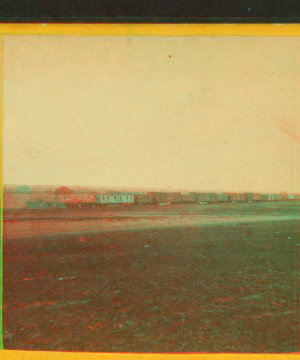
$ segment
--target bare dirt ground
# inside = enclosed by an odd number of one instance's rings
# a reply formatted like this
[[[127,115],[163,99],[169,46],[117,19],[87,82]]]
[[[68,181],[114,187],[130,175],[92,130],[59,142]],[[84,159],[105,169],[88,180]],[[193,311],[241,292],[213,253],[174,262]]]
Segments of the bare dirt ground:
[[[35,210],[27,209],[15,211],[5,211],[4,216],[4,238],[15,239],[23,239],[37,235],[54,234],[52,233],[91,232],[114,230],[126,230],[168,227],[193,226],[245,222],[295,220],[299,219],[300,202],[296,203],[224,204],[200,205],[154,206],[144,207],[140,207],[93,209],[67,209]]]
[[[201,205],[120,209],[38,210],[5,211],[4,216],[4,291],[3,317],[4,345],[6,349],[115,352],[189,352],[286,353],[299,351],[299,297],[300,203],[244,204]]]

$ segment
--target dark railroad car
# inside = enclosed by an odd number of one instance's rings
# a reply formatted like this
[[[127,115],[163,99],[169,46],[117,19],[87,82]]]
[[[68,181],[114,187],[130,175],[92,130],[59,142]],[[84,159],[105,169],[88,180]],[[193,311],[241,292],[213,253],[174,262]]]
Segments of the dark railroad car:
[[[147,194],[135,194],[134,197],[134,204],[137,205],[144,205],[153,204],[153,197],[152,197]]]
[[[260,201],[268,201],[269,199],[269,194],[260,194]]]
[[[264,199],[265,197],[266,201],[274,201],[276,198],[276,194],[263,194],[265,195]]]
[[[197,193],[197,202],[201,204],[217,202],[218,201],[218,197],[216,193]]]
[[[228,202],[228,196],[227,194],[219,193],[218,192],[217,197],[218,202]]]
[[[184,203],[195,203],[196,196],[194,195],[196,194],[182,194],[181,197],[181,202]]]
[[[147,196],[147,200],[148,204],[155,204],[155,198],[153,194],[146,193],[148,194],[146,194]]]
[[[287,200],[287,195],[289,195],[285,192],[281,192],[279,195],[279,199],[280,201],[284,201]]]
[[[151,193],[147,193],[147,195],[153,196],[153,203],[158,204],[166,204],[168,203],[173,204],[180,203],[181,201],[181,193],[179,192],[149,192]]]
[[[230,194],[228,195],[229,201],[230,202],[234,202],[232,203],[239,202],[245,202],[246,200],[246,194],[240,193],[233,193],[235,194]]]
[[[8,193],[4,193],[3,196],[3,208],[6,209],[14,209],[29,208],[28,204],[32,204],[32,207],[35,202],[47,202],[43,200],[43,196],[39,196],[40,194],[37,195],[38,196],[37,198],[35,194],[30,194]]]
[[[259,193],[255,193],[249,192],[245,194],[246,198],[246,200],[247,202],[260,201],[260,195]]]
[[[72,199],[67,202],[68,203],[63,203],[66,207],[71,208],[95,208],[97,206],[95,202],[83,202],[82,200],[76,199]]]

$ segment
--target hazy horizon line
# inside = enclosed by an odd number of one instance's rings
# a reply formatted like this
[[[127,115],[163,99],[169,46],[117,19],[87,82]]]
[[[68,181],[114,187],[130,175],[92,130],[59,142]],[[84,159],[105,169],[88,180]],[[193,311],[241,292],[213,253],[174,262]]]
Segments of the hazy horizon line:
[[[162,187],[144,187],[126,186],[122,187],[118,186],[98,185],[61,185],[57,184],[53,185],[39,184],[2,184],[3,188],[8,187],[15,187],[26,186],[34,188],[49,189],[62,187],[66,187],[71,189],[89,189],[96,188],[105,190],[124,191],[144,191],[173,192],[201,192],[206,193],[210,192],[215,193],[245,193],[249,192],[256,193],[293,193],[297,194],[297,192],[292,192],[284,189],[280,190],[253,190],[249,189],[243,190],[239,190],[229,189],[225,190],[207,189],[184,188]]]

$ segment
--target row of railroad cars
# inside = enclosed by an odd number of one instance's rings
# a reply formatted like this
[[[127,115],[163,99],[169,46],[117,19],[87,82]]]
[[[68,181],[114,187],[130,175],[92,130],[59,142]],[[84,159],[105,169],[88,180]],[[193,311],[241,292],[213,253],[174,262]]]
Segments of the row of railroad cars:
[[[188,193],[172,192],[125,193],[117,193],[115,192],[102,194],[98,193],[84,194],[49,194],[44,193],[28,194],[4,194],[3,201],[3,208],[56,208],[91,207],[93,208],[105,206],[133,206],[182,204],[191,204],[230,203],[254,202],[273,201],[293,201],[300,200],[300,195],[283,193],[277,194],[264,194],[248,192],[246,193],[204,193],[192,192]]]

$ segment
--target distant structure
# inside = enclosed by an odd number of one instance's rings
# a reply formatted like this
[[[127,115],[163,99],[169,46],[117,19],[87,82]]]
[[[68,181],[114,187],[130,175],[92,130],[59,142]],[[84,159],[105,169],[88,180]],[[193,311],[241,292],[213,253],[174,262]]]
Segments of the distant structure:
[[[180,192],[132,192],[110,191],[111,192],[74,191],[65,186],[59,187],[53,191],[34,191],[24,184],[13,191],[5,191],[3,195],[3,209],[40,208],[96,208],[110,206],[114,207],[119,206],[150,206],[191,204],[200,205],[209,204],[236,203],[267,202],[283,201],[287,202],[300,200],[300,194],[293,194],[282,192],[278,194],[274,193],[254,193],[250,192],[240,193],[219,193],[197,192],[182,193]]]
[[[61,186],[63,187],[59,187],[55,190],[55,194],[71,194],[74,192],[67,187],[65,186]]]
[[[30,188],[26,185],[22,185],[20,186],[16,189],[16,193],[21,194],[29,194],[33,193],[33,189]]]

